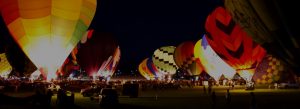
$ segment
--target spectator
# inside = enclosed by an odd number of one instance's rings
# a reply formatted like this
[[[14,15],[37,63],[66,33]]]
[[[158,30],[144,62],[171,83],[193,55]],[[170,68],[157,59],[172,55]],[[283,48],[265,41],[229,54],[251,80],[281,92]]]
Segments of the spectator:
[[[215,109],[216,103],[216,95],[214,91],[213,91],[211,95],[212,99],[212,109]]]
[[[227,106],[228,105],[229,105],[231,101],[231,95],[229,91],[229,89],[227,89],[227,92],[225,96]]]
[[[251,99],[250,102],[250,109],[257,109],[257,104],[255,96],[253,92],[250,92]]]

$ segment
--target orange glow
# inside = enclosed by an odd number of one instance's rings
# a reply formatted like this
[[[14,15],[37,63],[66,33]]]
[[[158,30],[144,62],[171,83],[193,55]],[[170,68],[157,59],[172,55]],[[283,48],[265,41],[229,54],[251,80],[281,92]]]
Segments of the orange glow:
[[[15,40],[30,59],[39,69],[43,68],[46,72],[49,77],[47,80],[57,77],[55,75],[56,71],[63,63],[66,58],[74,47],[79,41],[89,26],[95,14],[97,1],[95,0],[29,0],[0,0],[1,8],[1,14],[11,34]]]
[[[238,74],[247,81],[251,81],[253,74],[254,76],[255,69],[245,69],[241,70],[237,70]]]

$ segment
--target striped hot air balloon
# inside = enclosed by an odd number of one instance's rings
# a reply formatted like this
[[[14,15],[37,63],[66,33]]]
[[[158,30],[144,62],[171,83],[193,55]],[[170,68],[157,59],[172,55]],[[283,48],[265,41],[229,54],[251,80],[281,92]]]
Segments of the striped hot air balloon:
[[[38,68],[43,68],[47,74],[47,80],[51,79],[55,77],[56,70],[61,66],[66,58],[79,41],[88,28],[94,16],[96,9],[97,0],[0,0],[1,14],[11,34],[15,40],[19,45],[25,53]]]
[[[149,69],[148,64],[148,60],[151,58],[147,58],[145,59],[139,64],[139,68],[138,69],[141,75],[148,80],[152,80],[155,79],[155,72],[153,72]]]
[[[237,73],[246,80],[249,81],[251,80],[254,73],[256,67],[262,59],[265,56],[266,52],[263,48],[254,42],[252,40],[250,36],[237,24],[234,21],[228,12],[222,7],[218,7],[207,17],[205,27],[206,31],[208,32],[206,38],[209,44],[218,55],[227,63],[237,71]]]

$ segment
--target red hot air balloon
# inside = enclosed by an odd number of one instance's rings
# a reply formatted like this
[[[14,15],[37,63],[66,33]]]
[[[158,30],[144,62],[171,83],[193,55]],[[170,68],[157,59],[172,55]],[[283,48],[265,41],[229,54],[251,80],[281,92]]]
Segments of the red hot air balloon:
[[[200,58],[195,57],[194,52],[195,42],[189,41],[185,42],[184,42],[177,47],[174,54],[174,59],[176,64],[181,68],[187,72],[189,76],[196,76],[201,74],[203,70],[203,67],[199,59]]]
[[[254,73],[255,69],[264,56],[265,56],[266,52],[263,48],[254,42],[253,42],[251,38],[239,25],[235,23],[229,13],[222,7],[217,7],[207,18],[205,26],[206,30],[208,33],[206,37],[207,40],[216,53],[226,62],[235,69],[236,69],[237,73],[241,76],[246,80],[249,81],[251,80]]]

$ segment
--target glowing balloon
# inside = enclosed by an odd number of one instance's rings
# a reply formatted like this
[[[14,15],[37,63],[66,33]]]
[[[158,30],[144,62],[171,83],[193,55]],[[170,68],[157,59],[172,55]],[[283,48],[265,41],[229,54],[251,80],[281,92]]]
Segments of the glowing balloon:
[[[0,56],[0,77],[2,77],[7,78],[12,70],[12,67],[9,63],[6,57],[5,53],[1,53]]]
[[[139,68],[138,69],[141,75],[147,79],[147,80],[151,80],[155,79],[155,75],[151,72],[151,69],[150,71],[147,65],[147,60],[148,62],[149,58],[147,58],[145,59],[139,64]]]
[[[156,67],[157,68],[162,72],[164,72],[164,74],[168,75],[172,75],[176,73],[176,71],[178,68],[175,62],[174,61],[174,57],[173,59],[174,52],[176,47],[172,46],[165,46],[163,47],[158,48],[160,49],[155,50],[153,56],[152,55],[152,60],[154,64]]]
[[[196,44],[194,49],[194,53],[195,57],[200,59],[201,62],[205,71],[217,81],[219,80],[222,75],[222,74],[227,78],[232,79],[236,72],[235,69],[234,69],[221,59],[210,46],[206,39],[205,35],[204,35],[201,40],[199,40]]]
[[[256,71],[255,69],[255,74],[253,75],[253,79],[256,83],[261,84],[269,84],[273,83],[286,82],[290,81],[290,82],[294,81],[293,75],[288,69],[286,65],[282,61],[275,57],[271,55],[266,55],[257,67]]]
[[[120,49],[118,46],[117,48],[112,56],[110,56],[107,60],[103,62],[98,72],[98,75],[105,78],[111,77],[114,73],[116,69],[120,59],[121,54]]]
[[[250,81],[254,73],[255,69],[258,64],[262,59],[265,56],[266,52],[262,47],[252,41],[252,39],[248,36],[246,32],[243,31],[241,27],[234,22],[230,15],[225,9],[221,7],[217,7],[207,18],[205,26],[207,33],[208,31],[206,38],[209,43],[209,44],[218,55],[227,63],[232,67],[237,70],[237,73],[246,80]]]
[[[105,70],[111,62],[118,61],[120,54],[117,54],[113,57],[117,49],[117,53],[118,53],[118,46],[117,42],[114,38],[112,34],[108,33],[105,33],[94,31],[92,34],[91,38],[86,41],[86,43],[80,43],[78,46],[78,52],[76,56],[77,57],[77,61],[81,68],[90,76],[96,75],[97,76],[102,76],[98,74],[97,73]],[[115,64],[114,68],[116,66]]]
[[[203,69],[203,67],[200,61],[200,59],[195,57],[194,52],[194,48],[195,44],[194,42],[186,41],[188,42],[184,42],[177,47],[175,51],[174,58],[175,61],[178,66],[187,72],[188,72],[189,76],[201,75],[200,74],[202,73]]]
[[[1,13],[4,20],[10,32],[16,41],[25,53],[38,68],[45,68],[46,72],[48,72],[47,77],[48,80],[56,77],[55,72],[62,64],[66,58],[79,41],[89,26],[94,16],[96,9],[96,0],[31,0],[0,0],[1,7]]]
[[[239,23],[242,27],[254,40],[262,45],[268,52],[281,58],[285,62],[289,64],[289,67],[298,72],[300,71],[300,41],[298,25],[299,25],[299,18],[294,11],[296,10],[298,3],[295,1],[273,0],[225,0],[225,5],[226,9],[230,12],[234,20]],[[294,6],[296,8],[290,8]]]

